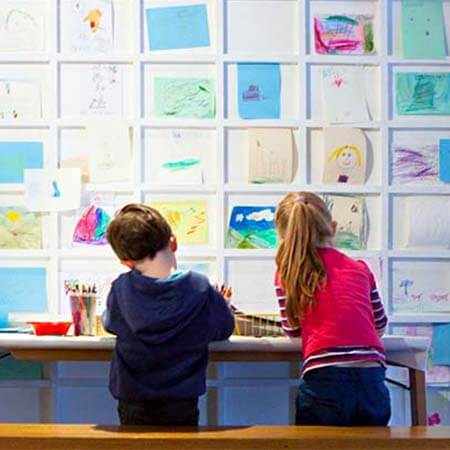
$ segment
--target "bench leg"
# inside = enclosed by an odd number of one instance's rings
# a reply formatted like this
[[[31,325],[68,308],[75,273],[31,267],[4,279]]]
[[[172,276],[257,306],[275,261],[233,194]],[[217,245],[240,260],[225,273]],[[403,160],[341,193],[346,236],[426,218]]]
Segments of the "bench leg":
[[[409,368],[410,393],[411,411],[412,426],[427,426],[426,400],[426,391],[425,372],[420,370]]]

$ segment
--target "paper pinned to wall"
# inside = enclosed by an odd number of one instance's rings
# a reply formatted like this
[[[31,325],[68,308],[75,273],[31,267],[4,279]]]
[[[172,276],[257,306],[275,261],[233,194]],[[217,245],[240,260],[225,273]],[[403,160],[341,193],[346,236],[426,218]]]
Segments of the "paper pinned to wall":
[[[44,17],[42,9],[42,5],[35,6],[32,2],[8,1],[3,0],[0,5],[0,52],[25,52],[42,51],[44,47],[45,34],[44,23]]]
[[[81,174],[79,169],[26,169],[24,178],[25,184],[25,200],[27,207],[30,211],[60,211],[77,209],[80,207],[81,187]]]
[[[18,142],[12,141],[8,142],[0,142],[0,183],[22,184],[24,180],[24,169],[38,169],[43,167],[43,144],[40,142],[26,142],[28,141]]]
[[[398,72],[395,74],[396,88],[396,101],[397,113],[400,115],[450,115],[450,73],[444,72],[425,72],[421,73],[411,72]]]
[[[322,74],[322,94],[323,108],[326,120],[330,123],[349,123],[366,122],[370,120],[365,90],[364,75],[364,67],[360,66],[342,66],[340,67],[328,67],[323,69]]]
[[[248,131],[248,143],[249,147],[248,156],[248,182],[260,184],[267,183],[291,183],[294,171],[294,143],[291,129],[275,128],[250,128]]]
[[[441,139],[439,142],[439,180],[445,183],[450,183],[450,139]]]
[[[375,48],[374,41],[374,31],[373,16],[363,15],[318,15],[314,17],[314,31],[315,49],[318,54],[344,54],[342,55],[355,54],[360,55],[374,53]]]
[[[60,168],[64,169],[64,168],[68,169],[73,168],[80,169],[81,173],[81,182],[84,184],[90,183],[89,165],[87,156],[81,156],[76,158],[71,158],[62,160],[60,164]]]
[[[132,158],[131,154],[129,129],[126,123],[119,120],[97,120],[89,122],[86,128],[86,137],[88,149],[88,160],[90,179],[92,183],[104,183],[125,181],[129,181],[131,177],[131,168]]]
[[[324,157],[323,180],[323,184],[336,184],[340,183],[355,184],[364,184],[366,179],[367,167],[367,144],[365,135],[362,129],[334,127],[332,128],[324,128]]]
[[[17,206],[11,206],[7,207],[0,207],[0,249],[40,249],[42,245],[42,223],[40,215],[30,212],[25,208]]]
[[[63,51],[74,52],[107,52],[113,49],[114,37],[114,29],[113,6],[112,0],[67,0],[61,2],[61,27]]]
[[[27,120],[40,119],[42,116],[41,93],[40,86],[37,81],[27,80],[18,80],[2,79],[0,82],[0,119],[7,120]]]
[[[161,165],[157,178],[158,181],[169,184],[179,184],[198,185],[203,183],[203,170],[201,160],[196,158],[184,158],[182,159],[167,161]]]
[[[176,77],[156,77],[154,80],[154,103],[155,113],[157,117],[190,118],[214,118],[216,113],[215,108],[215,83],[214,79],[200,78]]]
[[[0,307],[10,312],[45,312],[47,309],[47,290],[46,281],[47,277],[45,268],[31,267],[0,267]]]
[[[251,249],[275,248],[278,241],[274,223],[275,207],[271,206],[235,206],[232,210],[230,216],[226,242],[226,248]]]
[[[106,231],[111,219],[110,214],[105,209],[93,204],[84,211],[77,223],[74,231],[73,240],[73,244],[96,245],[107,245]]]
[[[280,109],[281,77],[280,64],[272,63],[238,63],[237,67],[238,73],[238,106],[239,116],[243,119],[276,119],[280,118]]]
[[[208,244],[208,202],[205,200],[170,200],[166,201],[153,202],[149,205],[158,210],[163,215],[170,225],[180,244],[185,245],[204,245]]]
[[[202,47],[209,47],[210,43],[207,8],[207,4],[196,4],[198,5],[175,6],[145,9],[149,47],[151,51],[161,50],[184,49]]]
[[[402,0],[401,5],[401,39],[403,50],[403,56],[408,59],[444,59],[446,55],[445,30],[444,28],[443,5],[441,0]]]
[[[425,200],[421,197],[408,197],[407,202],[408,233],[407,247],[433,247],[450,248],[450,197],[441,197]]]
[[[324,199],[331,213],[333,218],[337,223],[337,227],[335,239],[335,243],[338,248],[350,250],[363,250],[367,248],[368,228],[368,219],[365,199],[363,197],[346,195],[325,195]]]
[[[432,354],[433,364],[438,365],[450,366],[450,324],[438,324],[434,323],[433,326],[433,350]]]

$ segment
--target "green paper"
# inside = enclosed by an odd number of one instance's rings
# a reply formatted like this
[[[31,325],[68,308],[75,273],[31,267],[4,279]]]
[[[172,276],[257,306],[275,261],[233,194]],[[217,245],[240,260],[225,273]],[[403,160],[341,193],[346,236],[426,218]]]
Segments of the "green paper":
[[[214,80],[208,79],[182,78],[167,78],[155,78],[154,89],[155,113],[159,117],[198,118],[215,118],[215,85]]]
[[[19,361],[15,360],[12,356],[4,358],[0,362],[0,380],[36,380],[43,379],[43,366],[41,362],[31,361]]]
[[[403,56],[408,59],[444,59],[446,55],[445,35],[444,24],[442,0],[402,0],[402,34]]]

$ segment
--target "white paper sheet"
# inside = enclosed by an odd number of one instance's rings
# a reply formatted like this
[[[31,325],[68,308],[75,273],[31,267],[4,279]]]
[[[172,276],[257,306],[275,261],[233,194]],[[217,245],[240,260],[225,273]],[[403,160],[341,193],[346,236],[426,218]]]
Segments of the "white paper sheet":
[[[86,71],[81,71],[80,74],[81,109],[80,113],[83,115],[122,115],[123,109],[123,82],[122,65],[112,64],[95,64],[86,66]]]
[[[450,248],[450,198],[443,197],[429,198],[425,200],[420,197],[408,197],[407,202],[408,234],[407,247],[431,247]]]
[[[129,128],[123,121],[117,120],[96,120],[89,123],[86,129],[87,146],[89,150],[88,155],[88,160],[90,179],[91,183],[105,183],[131,180],[131,157]]]
[[[326,120],[330,123],[350,123],[365,122],[370,120],[365,90],[364,75],[364,68],[361,66],[341,66],[339,67],[327,67],[322,70],[322,78],[323,110],[324,111]]]
[[[11,120],[17,120],[40,119],[42,116],[41,97],[40,86],[38,82],[29,80],[12,80],[4,79],[0,81],[0,119]]]
[[[114,37],[113,5],[111,0],[61,0],[62,46],[62,50],[68,52],[82,52],[86,53],[95,52],[107,52],[113,49]]]
[[[42,51],[44,47],[44,13],[42,10],[42,5],[34,5],[34,2],[13,1],[3,0],[0,4],[0,52],[25,52]]]
[[[76,209],[80,207],[81,187],[81,174],[79,169],[30,169],[24,171],[25,196],[25,200],[28,210],[33,211],[60,211]]]

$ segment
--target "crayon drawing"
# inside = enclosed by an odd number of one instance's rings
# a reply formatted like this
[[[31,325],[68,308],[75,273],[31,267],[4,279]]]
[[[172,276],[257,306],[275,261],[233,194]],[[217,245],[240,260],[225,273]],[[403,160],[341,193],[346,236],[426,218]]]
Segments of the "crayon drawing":
[[[342,54],[346,55],[351,54],[373,54],[375,49],[374,40],[374,30],[373,17],[360,15],[335,15],[327,16],[319,15],[314,18],[314,29],[315,49],[318,54]]]
[[[91,204],[83,213],[76,225],[73,237],[73,244],[100,245],[107,245],[106,232],[107,228],[111,219],[110,215],[102,208],[92,205]]]
[[[443,389],[433,389],[427,392],[427,426],[435,426],[447,424],[450,422],[450,391]]]
[[[201,160],[197,158],[186,158],[184,159],[165,161],[161,166],[158,175],[158,181],[169,184],[203,184],[203,172]]]
[[[450,73],[444,72],[427,72],[423,73],[403,72],[398,72],[395,77],[396,85],[396,101],[397,113],[400,115],[450,115]]]
[[[191,118],[214,118],[216,113],[215,106],[215,81],[211,79],[186,78],[180,77],[156,77],[154,81],[154,103],[155,113],[157,117]]]
[[[183,245],[204,245],[208,244],[208,202],[204,200],[176,200],[172,201],[168,201],[152,202],[150,206],[158,210],[165,218],[168,222],[177,238],[179,243]]]
[[[275,207],[269,206],[235,206],[232,210],[230,218],[226,241],[226,248],[249,249],[254,249],[275,248],[278,242],[274,222]]]
[[[40,216],[30,212],[22,207],[0,207],[0,249],[40,249],[42,245],[42,225]]]
[[[393,144],[393,151],[392,172],[393,182],[397,184],[408,183],[433,183],[437,182],[439,170],[438,148],[435,144],[421,146],[412,144],[411,145],[403,144]]]
[[[331,213],[333,218],[337,223],[337,227],[335,239],[335,245],[339,248],[349,250],[363,250],[367,248],[368,228],[368,218],[365,200],[363,197],[342,195],[326,195],[324,199]]]
[[[4,79],[0,81],[0,119],[7,120],[19,120],[40,119],[42,116],[41,101],[41,92],[39,83],[31,80],[6,80]]]
[[[20,184],[24,182],[24,169],[38,169],[43,167],[43,144],[40,142],[4,142],[0,142],[0,183],[11,184]]]

